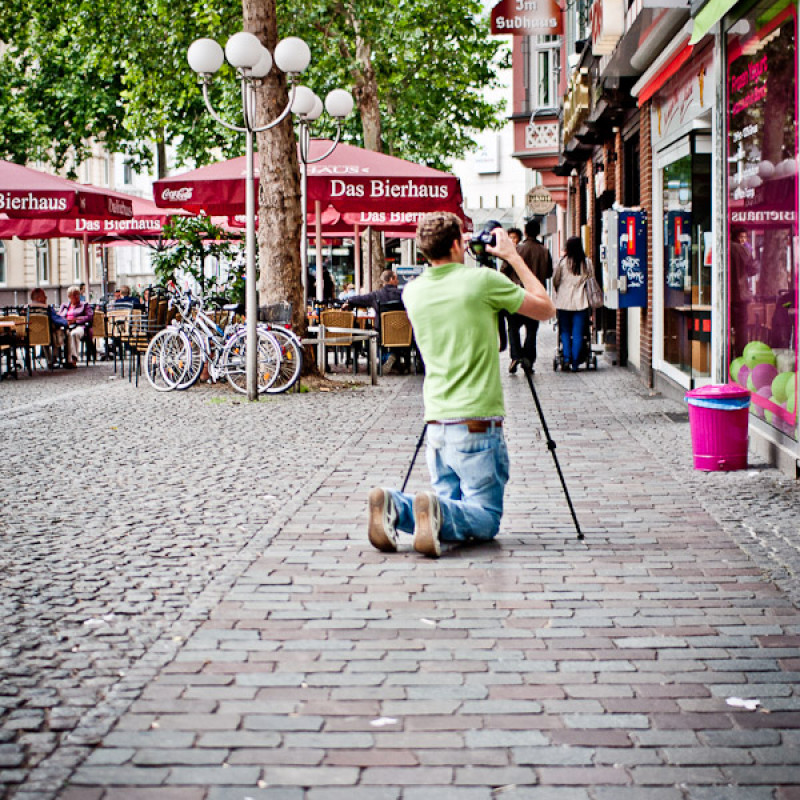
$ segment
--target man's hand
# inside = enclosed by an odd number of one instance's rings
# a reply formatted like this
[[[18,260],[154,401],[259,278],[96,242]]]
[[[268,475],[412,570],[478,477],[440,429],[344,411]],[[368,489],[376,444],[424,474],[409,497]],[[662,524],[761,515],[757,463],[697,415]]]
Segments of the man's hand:
[[[496,240],[496,246],[487,246],[487,251],[492,255],[499,257],[505,261],[509,261],[517,252],[516,245],[512,242],[507,233],[501,226],[492,230]]]

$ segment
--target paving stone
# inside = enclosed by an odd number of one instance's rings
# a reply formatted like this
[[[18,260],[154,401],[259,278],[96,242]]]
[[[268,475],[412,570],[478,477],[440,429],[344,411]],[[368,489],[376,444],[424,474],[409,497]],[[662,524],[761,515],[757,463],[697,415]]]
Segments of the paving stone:
[[[462,548],[431,562],[406,551],[390,556],[373,550],[363,536],[364,498],[370,487],[401,482],[419,436],[421,378],[387,378],[361,391],[295,394],[247,405],[218,385],[165,395],[113,379],[108,365],[2,384],[0,423],[18,489],[0,509],[0,524],[14,535],[0,541],[0,562],[6,564],[0,604],[13,610],[0,621],[0,757],[0,780],[17,787],[19,800],[75,799],[300,800],[415,799],[434,791],[445,799],[611,800],[692,800],[730,789],[727,799],[790,800],[799,744],[800,544],[790,523],[800,511],[798,486],[754,459],[756,469],[720,474],[692,471],[688,425],[672,423],[666,413],[684,413],[680,403],[650,392],[629,373],[604,363],[591,376],[538,372],[535,377],[587,539],[578,543],[524,381],[503,371],[512,472],[501,533],[491,545]],[[76,483],[65,467],[72,419],[81,417],[98,457]],[[160,450],[133,466],[126,447],[143,429],[159,434]],[[724,701],[733,696],[758,698],[769,713],[734,711]],[[413,492],[426,484],[421,458],[410,480]],[[554,346],[553,330],[542,325],[540,347]],[[263,458],[281,441],[280,464]],[[75,520],[88,516],[103,523],[88,529]],[[596,778],[636,783],[599,785]],[[531,785],[542,778],[567,784]],[[43,492],[42,463],[50,478]]]

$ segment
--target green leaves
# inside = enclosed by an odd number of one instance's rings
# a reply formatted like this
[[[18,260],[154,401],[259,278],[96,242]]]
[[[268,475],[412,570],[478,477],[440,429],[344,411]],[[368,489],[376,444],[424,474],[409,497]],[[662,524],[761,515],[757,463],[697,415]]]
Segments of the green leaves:
[[[218,125],[207,113],[195,78],[185,59],[191,41],[205,35],[223,42],[242,25],[242,6],[235,0],[186,0],[178,4],[164,0],[5,0],[0,38],[9,45],[0,55],[0,157],[21,161],[40,160],[73,170],[90,154],[89,137],[103,141],[110,150],[127,154],[137,167],[154,163],[153,144],[173,144],[180,162],[203,163],[241,153],[242,138]],[[497,41],[490,39],[480,0],[277,0],[279,34],[305,37],[312,49],[312,66],[302,79],[322,97],[337,85],[355,90],[361,111],[346,122],[344,140],[361,144],[372,135],[386,152],[441,168],[471,145],[473,132],[502,124],[502,109],[485,102],[481,91],[496,84],[502,58]],[[213,103],[223,117],[237,122],[241,109],[238,87],[226,66],[212,88]],[[315,127],[315,134],[331,135],[334,125],[326,121]],[[159,173],[164,175],[166,164],[158,163]]]

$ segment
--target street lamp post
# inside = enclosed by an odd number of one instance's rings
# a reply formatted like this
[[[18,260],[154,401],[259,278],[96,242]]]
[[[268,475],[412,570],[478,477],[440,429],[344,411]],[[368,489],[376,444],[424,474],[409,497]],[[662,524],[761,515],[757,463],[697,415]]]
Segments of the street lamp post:
[[[310,124],[322,116],[323,104],[320,98],[306,87],[301,86],[296,89],[295,100],[299,99],[300,105],[305,107],[306,92],[310,97],[313,104],[310,111],[303,113],[297,112],[299,119],[299,147],[301,174],[302,236],[301,245],[301,260],[303,295],[303,307],[305,308],[308,298],[308,232],[307,228],[308,200],[307,195],[308,165],[321,162],[332,154],[339,143],[343,119],[353,111],[354,101],[352,96],[347,90],[335,89],[326,96],[324,108],[336,122],[337,128],[334,141],[325,153],[315,158],[310,158]],[[322,301],[322,274],[319,251],[317,257],[317,285],[316,298]],[[318,207],[316,213],[318,226],[321,211]]]
[[[263,79],[272,67],[273,57],[253,33],[239,32],[229,38],[224,49],[214,40],[205,38],[194,41],[187,52],[188,65],[198,74],[206,107],[215,121],[229,129],[245,133],[246,149],[246,267],[245,278],[246,300],[246,380],[248,399],[255,402],[258,398],[257,375],[257,295],[255,261],[255,194],[253,164],[253,135],[274,127],[286,118],[291,111],[301,115],[312,110],[307,98],[296,98],[296,77],[306,69],[310,61],[310,50],[304,41],[296,37],[289,37],[280,41],[275,48],[274,59],[276,67],[288,76],[291,88],[288,103],[276,119],[260,127],[256,123],[256,91],[263,86]],[[241,86],[242,112],[242,125],[232,124],[222,119],[213,107],[208,93],[213,77],[226,59],[234,67]]]

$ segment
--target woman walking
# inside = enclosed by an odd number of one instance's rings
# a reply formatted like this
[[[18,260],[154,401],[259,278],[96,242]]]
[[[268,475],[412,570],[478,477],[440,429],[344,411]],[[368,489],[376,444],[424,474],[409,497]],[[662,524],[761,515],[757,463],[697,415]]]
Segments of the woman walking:
[[[585,285],[589,276],[594,274],[594,268],[590,259],[586,256],[579,237],[570,237],[566,243],[566,253],[557,266],[553,276],[553,285],[555,289],[555,302],[565,370],[567,363],[574,373],[578,370],[584,338],[588,329],[590,310]]]

